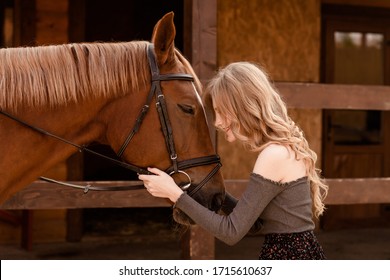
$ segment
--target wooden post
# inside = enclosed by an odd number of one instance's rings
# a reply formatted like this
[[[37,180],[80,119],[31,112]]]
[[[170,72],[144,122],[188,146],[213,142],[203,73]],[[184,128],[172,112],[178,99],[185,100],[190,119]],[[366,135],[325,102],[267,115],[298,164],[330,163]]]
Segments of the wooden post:
[[[77,242],[81,241],[83,233],[83,227],[84,223],[83,216],[83,209],[80,208],[76,209],[68,209],[66,215],[66,240],[69,242]],[[83,178],[83,155],[80,153],[76,153],[70,157],[67,161],[67,177],[69,181],[82,180]]]
[[[187,230],[182,238],[181,247],[181,259],[206,260],[215,259],[215,241],[213,236],[202,228],[200,226],[194,225]]]
[[[36,0],[27,1],[29,0],[15,0],[14,5],[14,23],[13,46],[35,46],[36,37]],[[33,210],[24,209],[22,212],[21,223],[21,247],[29,251],[32,249],[33,239],[32,233],[33,221]]]
[[[15,0],[14,5],[14,37],[13,35],[14,40],[13,44],[15,47],[20,46],[31,46],[35,45],[36,27],[36,0]]]
[[[22,210],[22,218],[21,220],[22,230],[21,247],[26,250],[29,251],[33,250],[32,249],[33,239],[32,233],[33,231],[32,227],[33,223],[33,211],[31,210]]]
[[[217,0],[194,0],[185,2],[185,28],[184,41],[184,52],[186,56],[190,61],[198,77],[203,84],[212,77],[217,66],[217,44],[216,40]],[[187,231],[182,239],[182,259],[214,259],[215,253],[214,237],[209,233],[198,226],[191,226]],[[209,124],[209,130],[214,146],[216,145],[216,133],[212,124]],[[208,110],[207,115],[209,120],[212,120],[212,114]]]

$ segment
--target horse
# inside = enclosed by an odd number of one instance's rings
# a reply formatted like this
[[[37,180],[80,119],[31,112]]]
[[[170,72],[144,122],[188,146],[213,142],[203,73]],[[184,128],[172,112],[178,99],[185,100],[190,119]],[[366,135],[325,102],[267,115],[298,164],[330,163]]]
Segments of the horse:
[[[0,204],[34,181],[46,171],[80,150],[88,150],[90,143],[100,143],[109,146],[118,153],[119,160],[113,160],[139,173],[147,172],[145,167],[154,166],[170,173],[178,185],[190,193],[195,200],[213,211],[220,209],[224,196],[224,185],[219,163],[211,139],[201,95],[201,84],[189,62],[174,45],[176,32],[172,12],[162,17],[155,25],[150,41],[73,43],[57,45],[0,49]],[[173,208],[173,217],[180,224],[191,224],[191,220],[178,209]]]

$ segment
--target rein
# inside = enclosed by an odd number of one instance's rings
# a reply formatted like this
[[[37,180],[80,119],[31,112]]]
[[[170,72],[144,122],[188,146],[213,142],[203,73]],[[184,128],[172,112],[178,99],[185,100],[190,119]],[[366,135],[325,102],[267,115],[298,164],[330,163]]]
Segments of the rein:
[[[204,186],[217,172],[221,166],[219,155],[212,155],[180,161],[178,161],[173,138],[173,133],[166,106],[165,98],[161,86],[160,81],[167,81],[175,80],[186,81],[194,81],[193,76],[188,74],[160,74],[154,53],[154,48],[153,44],[149,44],[147,50],[148,60],[151,71],[152,81],[151,88],[146,101],[139,114],[132,129],[119,150],[117,155],[120,159],[133,137],[138,131],[149,109],[153,96],[156,96],[156,106],[165,140],[172,164],[165,172],[171,175],[179,173],[185,175],[189,181],[186,185],[180,187],[190,195],[192,196]],[[28,128],[47,136],[51,137],[59,141],[76,148],[81,152],[86,152],[102,158],[119,166],[140,174],[144,174],[153,175],[146,168],[140,167],[133,164],[118,160],[92,150],[85,146],[77,144],[66,139],[30,124],[6,112],[0,110],[0,114],[5,116]],[[99,186],[92,186],[90,185],[84,186],[63,182],[41,176],[40,179],[53,183],[80,189],[84,189],[84,194],[90,190],[103,191],[114,191],[140,189],[144,188],[143,184],[127,186],[117,186],[113,187]],[[212,164],[216,164],[209,174],[197,185],[193,186],[189,175],[184,170],[189,168]]]

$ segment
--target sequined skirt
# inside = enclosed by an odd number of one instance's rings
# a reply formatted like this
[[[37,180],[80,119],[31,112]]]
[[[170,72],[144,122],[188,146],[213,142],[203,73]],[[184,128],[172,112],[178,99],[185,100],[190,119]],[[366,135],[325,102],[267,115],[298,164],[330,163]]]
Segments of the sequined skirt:
[[[326,259],[322,248],[317,239],[312,231],[306,231],[304,232],[295,233],[279,234],[265,234],[265,239],[258,259],[267,260],[317,260]]]

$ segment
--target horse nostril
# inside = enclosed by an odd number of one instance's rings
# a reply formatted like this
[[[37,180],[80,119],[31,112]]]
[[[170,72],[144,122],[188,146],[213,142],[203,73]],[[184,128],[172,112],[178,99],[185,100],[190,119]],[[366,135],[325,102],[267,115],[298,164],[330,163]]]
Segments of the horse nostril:
[[[223,202],[223,194],[218,194],[214,196],[211,202],[211,206],[210,208],[212,211],[216,211],[220,210],[221,207]]]

